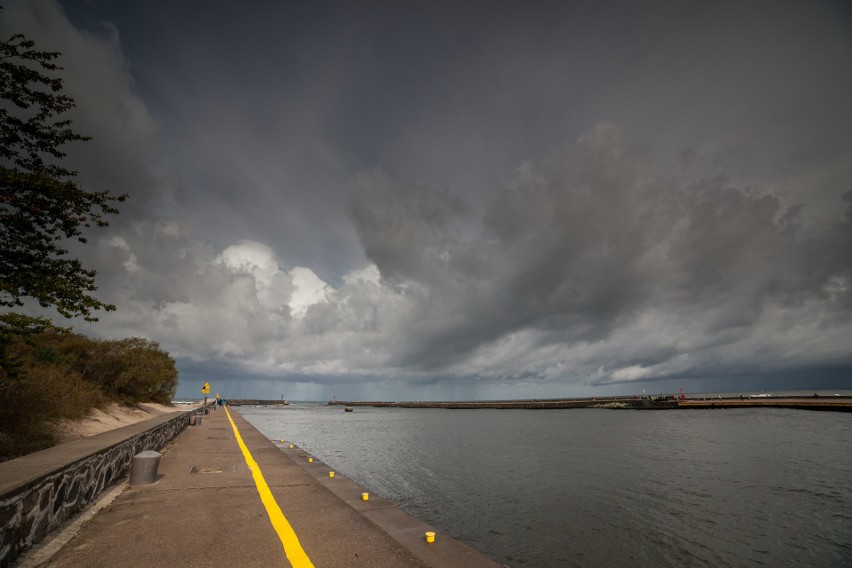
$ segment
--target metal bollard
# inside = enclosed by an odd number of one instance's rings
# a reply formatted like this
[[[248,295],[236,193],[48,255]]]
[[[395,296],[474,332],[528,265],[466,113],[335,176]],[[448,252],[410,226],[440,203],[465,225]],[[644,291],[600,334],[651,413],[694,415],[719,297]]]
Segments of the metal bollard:
[[[161,454],[155,451],[142,451],[133,457],[131,466],[130,481],[130,485],[142,485],[154,483],[156,480],[158,466],[161,458]]]

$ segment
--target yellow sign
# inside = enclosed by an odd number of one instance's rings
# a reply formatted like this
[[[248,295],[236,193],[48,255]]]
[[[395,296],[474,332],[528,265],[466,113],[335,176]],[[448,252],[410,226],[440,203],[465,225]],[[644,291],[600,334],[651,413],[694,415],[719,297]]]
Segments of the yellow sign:
[[[201,390],[201,393],[204,394],[209,394],[210,392],[210,386],[208,382],[205,382]]]

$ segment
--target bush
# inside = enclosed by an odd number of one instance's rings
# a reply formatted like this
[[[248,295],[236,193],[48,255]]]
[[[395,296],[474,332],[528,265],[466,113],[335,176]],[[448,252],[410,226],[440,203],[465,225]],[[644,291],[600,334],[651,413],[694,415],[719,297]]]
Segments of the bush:
[[[166,353],[161,350],[156,342],[140,338],[131,338],[102,342],[94,352],[94,358],[86,363],[92,373],[90,377],[84,374],[84,378],[96,383],[108,396],[127,402],[151,401],[165,404],[169,404],[176,388],[177,374],[173,359]]]
[[[128,404],[144,402],[170,403],[175,391],[178,375],[173,359],[155,342],[140,338],[99,341],[59,330],[7,338],[2,356],[13,373],[0,370],[0,400],[4,408],[0,415],[0,461],[49,447],[57,442],[51,424],[57,420],[83,418],[92,408],[101,407],[112,401]]]
[[[76,419],[84,417],[93,407],[102,405],[107,401],[99,389],[85,382],[79,374],[63,365],[45,364],[35,359],[27,359],[17,379],[0,376],[0,395],[3,401],[3,410],[0,414],[0,460],[8,459],[43,449],[55,444],[57,438],[52,426],[53,422],[61,418]],[[16,345],[18,353],[37,350]]]

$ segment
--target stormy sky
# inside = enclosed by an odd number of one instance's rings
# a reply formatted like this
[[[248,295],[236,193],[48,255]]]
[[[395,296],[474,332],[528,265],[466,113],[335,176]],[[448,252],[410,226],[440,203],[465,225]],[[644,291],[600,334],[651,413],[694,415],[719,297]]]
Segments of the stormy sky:
[[[668,390],[732,390],[852,387],[852,10],[844,1],[264,2],[4,1],[0,33],[27,33],[41,49],[61,51],[66,91],[75,98],[74,127],[94,140],[65,148],[84,188],[131,194],[120,215],[74,253],[98,270],[99,298],[119,306],[96,324],[71,321],[77,331],[99,338],[142,336],[157,341],[176,358],[181,375],[178,397],[195,397],[205,379],[223,396],[302,399],[409,399],[536,398]]]

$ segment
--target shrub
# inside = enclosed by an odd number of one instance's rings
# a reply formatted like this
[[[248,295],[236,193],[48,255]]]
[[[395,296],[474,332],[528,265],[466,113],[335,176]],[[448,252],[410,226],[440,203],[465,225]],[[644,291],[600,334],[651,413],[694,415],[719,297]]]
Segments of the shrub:
[[[13,374],[0,368],[0,400],[3,410],[0,414],[0,461],[52,446],[57,440],[50,423],[63,418],[74,419],[83,418],[93,407],[101,407],[112,400],[126,404],[141,402],[170,403],[175,391],[178,376],[174,360],[153,341],[141,338],[99,341],[59,330],[7,337],[2,354]]]

